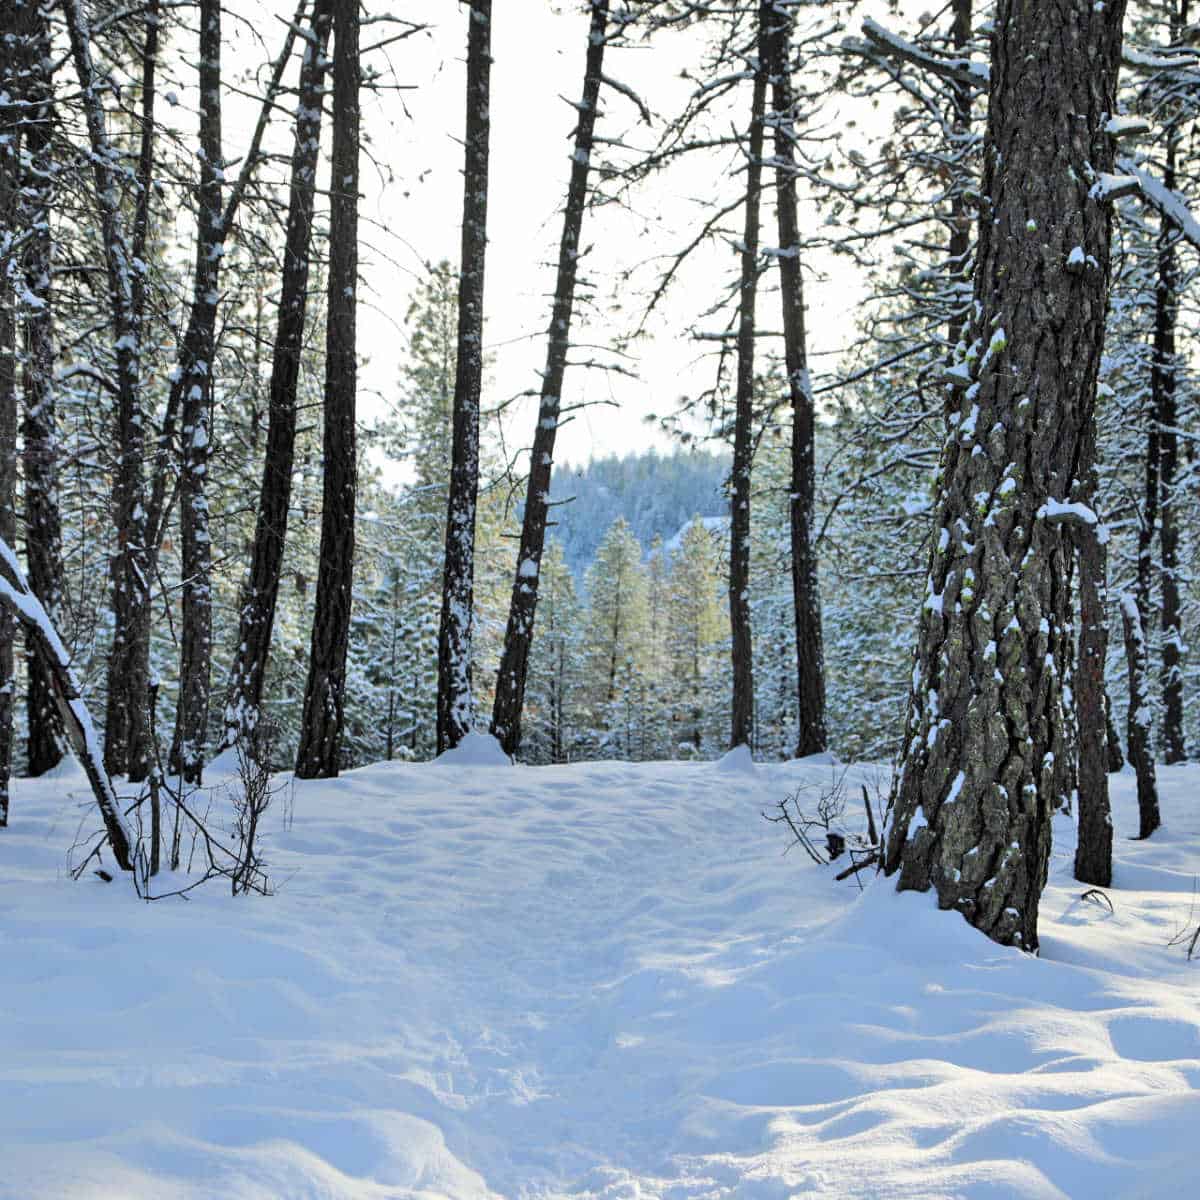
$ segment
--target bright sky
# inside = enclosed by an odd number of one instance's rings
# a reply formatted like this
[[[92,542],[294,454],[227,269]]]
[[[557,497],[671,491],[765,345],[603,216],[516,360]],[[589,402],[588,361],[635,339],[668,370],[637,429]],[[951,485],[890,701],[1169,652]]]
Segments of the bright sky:
[[[495,361],[485,405],[538,386],[569,164],[574,113],[560,97],[579,97],[588,24],[581,5],[512,0],[496,4],[493,15],[492,128],[485,337]],[[402,347],[401,324],[421,262],[445,257],[457,262],[459,245],[466,15],[460,3],[427,2],[404,7],[404,17],[439,22],[433,30],[396,45],[390,53],[397,79],[415,89],[364,98],[364,117],[378,157],[394,172],[395,182],[380,188],[377,173],[364,164],[365,213],[381,229],[364,229],[362,299],[372,307],[360,315],[360,349],[368,358],[363,384],[386,392],[395,378]],[[706,256],[676,290],[648,340],[636,344],[638,380],[582,369],[568,371],[564,400],[615,400],[621,406],[588,408],[560,431],[557,461],[581,462],[594,455],[671,445],[645,415],[670,411],[682,392],[706,384],[712,367],[694,365],[708,348],[687,336],[697,314],[715,299],[736,259],[732,247]],[[615,210],[587,213],[582,244],[595,246],[580,272],[597,280],[597,304],[606,307],[619,272],[687,243],[714,193],[713,176],[722,163],[710,157],[642,191],[635,203],[651,224]],[[627,82],[660,114],[680,108],[695,85],[678,79],[679,69],[697,59],[697,40],[691,34],[664,36],[651,49],[608,51],[605,73]],[[812,281],[808,284],[812,349],[837,349],[848,340],[859,283],[843,271],[836,283]],[[627,132],[635,145],[649,147],[657,133],[638,125],[632,104],[608,90],[599,131],[608,137]],[[524,445],[533,432],[533,401],[526,401],[507,422],[509,436]],[[615,328],[593,317],[574,331],[588,342],[606,343]],[[627,306],[618,319],[633,323],[641,308],[626,288]],[[768,297],[764,324],[778,329],[775,297]],[[638,275],[643,286],[654,277],[649,268]]]
[[[405,88],[363,93],[364,149],[362,168],[359,346],[362,357],[360,413],[368,421],[394,386],[404,348],[403,320],[424,262],[459,259],[466,12],[459,0],[411,0],[399,10],[405,20],[428,22],[431,28],[369,57],[373,66],[393,68],[382,82]],[[564,100],[580,96],[588,21],[578,0],[499,0],[493,12],[492,127],[485,339],[494,364],[483,399],[487,407],[539,386],[575,114]],[[673,411],[680,396],[703,389],[712,379],[711,344],[694,341],[691,330],[720,328],[717,319],[698,320],[729,282],[738,263],[732,245],[715,246],[684,273],[627,364],[639,377],[570,368],[563,402],[608,401],[582,411],[560,430],[556,461],[580,463],[595,455],[672,445],[646,415]],[[729,160],[707,153],[642,188],[633,198],[637,214],[611,208],[586,213],[582,242],[593,248],[582,263],[581,278],[595,282],[592,311],[577,306],[574,339],[603,347],[635,324],[657,275],[652,258],[669,255],[690,241],[719,194],[727,194]],[[630,85],[659,117],[679,111],[696,85],[678,78],[682,68],[698,69],[701,42],[695,33],[662,35],[651,49],[639,46],[606,52],[605,73]],[[810,349],[816,370],[833,368],[834,352],[852,340],[862,280],[845,262],[816,261],[806,258]],[[292,0],[243,0],[236,9],[243,21],[227,20],[227,72],[253,69],[278,52],[283,27],[278,17],[294,11]],[[630,102],[605,88],[599,134],[649,149],[660,131],[645,129]],[[244,152],[254,108],[232,93],[226,96],[225,151],[230,159]],[[511,408],[505,423],[510,447],[529,443],[536,402],[527,400]],[[760,298],[761,325],[778,329],[778,298],[772,294]],[[397,27],[378,23],[364,28],[363,46],[388,38]],[[290,146],[290,122],[275,121],[270,141],[282,150]],[[764,205],[763,245],[775,244],[773,209]],[[194,130],[191,105],[176,111],[182,131]],[[189,92],[195,77],[185,64],[180,82]],[[378,0],[365,0],[366,12],[387,11]],[[616,282],[627,269],[637,269],[630,285]],[[183,63],[193,62],[181,31]]]

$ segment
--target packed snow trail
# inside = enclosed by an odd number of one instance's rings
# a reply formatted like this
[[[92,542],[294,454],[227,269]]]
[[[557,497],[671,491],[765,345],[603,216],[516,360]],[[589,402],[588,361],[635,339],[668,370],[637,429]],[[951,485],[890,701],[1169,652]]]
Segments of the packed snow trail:
[[[1071,823],[1058,819],[1052,880],[1043,904],[1043,960],[994,946],[925,896],[896,896],[886,882],[859,893],[795,853],[760,815],[800,783],[817,792],[834,777],[829,764],[583,764],[542,769],[480,764],[482,751],[451,763],[376,766],[296,787],[292,827],[283,830],[283,804],[268,815],[266,851],[278,896],[230,899],[216,885],[186,901],[140,905],[123,884],[67,880],[62,852],[90,811],[81,774],[16,783],[11,828],[0,835],[0,1197],[222,1198],[779,1200],[792,1196],[1178,1196],[1193,1187],[1200,1112],[1200,967],[1166,944],[1190,919],[1200,845],[1200,768],[1162,769],[1164,830],[1138,844],[1131,777],[1116,780],[1117,857],[1113,915],[1069,878]],[[860,780],[876,772],[853,769],[850,816]]]

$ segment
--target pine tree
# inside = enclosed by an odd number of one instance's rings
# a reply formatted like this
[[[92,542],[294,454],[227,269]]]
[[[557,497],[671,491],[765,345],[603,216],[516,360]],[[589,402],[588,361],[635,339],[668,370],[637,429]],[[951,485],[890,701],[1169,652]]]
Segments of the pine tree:
[[[718,683],[722,675],[720,653],[724,648],[726,634],[721,605],[722,566],[720,549],[712,531],[697,517],[687,526],[670,563],[666,632],[666,651],[671,692],[670,719],[675,753],[694,757],[718,749],[721,744],[719,695],[726,690]]]
[[[595,749],[602,757],[630,757],[633,726],[630,714],[645,699],[638,686],[642,683],[648,615],[647,581],[640,546],[625,521],[619,517],[605,536],[587,576],[587,695]]]
[[[523,740],[522,759],[533,762],[561,763],[569,761],[579,750],[583,716],[579,706],[584,685],[582,608],[577,597],[573,577],[566,563],[561,545],[552,537],[543,558],[542,583],[537,615],[536,652],[531,661],[526,697],[526,733]]]
[[[1108,297],[1111,205],[1101,181],[1113,162],[1113,145],[1105,125],[1114,109],[1125,5],[1119,1],[1100,8],[1082,0],[1046,9],[1000,0],[993,37],[990,104],[970,346],[961,367],[964,389],[945,445],[906,734],[884,864],[902,889],[936,888],[940,907],[954,909],[996,941],[1037,949],[1037,911],[1049,861],[1050,819],[1067,786],[1063,684],[1071,616],[1066,525],[1080,515],[1065,504],[1092,421]]]
[[[360,107],[359,18],[357,0],[334,0],[333,123],[332,170],[335,183],[331,200],[324,428],[324,476],[320,564],[296,775],[301,778],[326,778],[338,775],[345,696],[345,670],[352,602],[357,464],[355,412],[357,371],[356,348],[356,302],[358,282],[358,188]]]
[[[484,369],[483,330],[490,128],[491,0],[472,0],[467,10],[468,22],[465,153],[460,287],[458,297],[456,364],[452,422],[453,438],[448,500],[438,658],[437,737],[439,751],[454,747],[470,729],[474,719],[471,679],[477,498],[480,472],[480,399]]]

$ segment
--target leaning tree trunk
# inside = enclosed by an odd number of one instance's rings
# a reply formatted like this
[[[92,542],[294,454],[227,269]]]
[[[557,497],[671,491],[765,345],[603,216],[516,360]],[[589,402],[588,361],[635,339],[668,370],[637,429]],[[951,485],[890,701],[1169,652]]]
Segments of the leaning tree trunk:
[[[451,469],[447,517],[441,618],[439,632],[437,715],[437,746],[439,753],[455,746],[470,729],[473,711],[470,672],[474,599],[475,526],[479,472],[479,415],[483,368],[482,340],[490,127],[491,0],[471,0],[469,7],[464,188]]]
[[[1108,720],[1104,683],[1108,636],[1107,621],[1107,528],[1100,525],[1094,510],[1096,486],[1094,423],[1085,440],[1085,449],[1080,471],[1081,481],[1080,502],[1094,515],[1075,524],[1080,624],[1076,669],[1073,676],[1077,737],[1078,837],[1074,868],[1076,880],[1107,888],[1112,879],[1112,829],[1108,783]]]
[[[1125,593],[1121,601],[1129,684],[1129,701],[1127,719],[1128,757],[1136,772],[1139,816],[1139,838],[1148,838],[1161,824],[1152,741],[1152,715],[1149,692],[1149,656],[1139,604],[1134,596]]]
[[[302,60],[297,101],[283,267],[269,391],[267,436],[251,563],[242,601],[238,638],[225,713],[224,746],[230,746],[250,733],[258,723],[272,636],[289,515],[296,432],[296,407],[306,319],[316,179],[323,109],[332,0],[317,0]]]
[[[799,226],[797,206],[794,137],[795,102],[790,75],[792,15],[775,11],[774,2],[760,7],[760,22],[767,23],[767,66],[773,86],[773,116],[780,280],[785,357],[792,416],[790,515],[790,538],[799,721],[796,754],[800,757],[824,751],[827,745],[825,675],[817,558],[814,543],[815,493],[815,406],[808,366]]]
[[[0,611],[9,612],[25,626],[27,635],[33,640],[52,677],[52,690],[59,709],[59,716],[72,748],[90,783],[114,858],[122,870],[134,870],[136,849],[109,777],[104,768],[95,731],[71,669],[68,655],[51,620],[30,586],[7,539],[0,537]]]
[[[765,28],[772,19],[769,0],[760,5],[758,40],[759,60],[754,74],[747,158],[743,240],[741,244],[733,455],[730,482],[731,519],[730,524],[729,603],[731,634],[732,698],[730,746],[751,745],[753,735],[754,695],[750,596],[750,573],[751,479],[753,451],[754,352],[760,222],[760,208],[767,80]],[[797,505],[792,503],[793,522]]]
[[[1124,4],[1071,0],[1052,6],[1000,0],[996,13],[970,348],[960,368],[964,390],[941,458],[929,576],[920,622],[909,715],[884,853],[884,868],[903,889],[936,889],[939,907],[956,910],[995,941],[1036,949],[1038,905],[1047,874],[1052,815],[1068,786],[1063,687],[1071,616],[1067,529],[1083,515],[1066,503],[1092,422],[1108,297],[1111,214],[1101,174],[1111,169],[1114,148],[1104,126],[1114,110]]]
[[[546,532],[554,448],[559,423],[562,387],[566,368],[583,214],[585,208],[608,20],[608,0],[591,0],[591,18],[582,98],[578,106],[571,171],[559,253],[555,291],[539,405],[538,422],[534,434],[518,558],[494,700],[492,731],[508,754],[515,754],[520,744],[522,713],[538,594],[541,561]]]
[[[23,315],[25,357],[23,377],[22,460],[24,472],[25,543],[30,585],[53,621],[58,618],[62,598],[63,578],[61,524],[58,503],[58,452],[54,378],[55,365],[52,278],[51,200],[53,185],[52,137],[53,100],[49,27],[44,10],[34,3],[21,6],[25,47],[25,148],[19,224],[28,232],[22,265],[26,295],[31,298]],[[27,772],[35,777],[55,767],[63,758],[63,733],[52,689],[50,666],[41,659],[33,639],[27,638]]]
[[[301,778],[334,777],[338,772],[344,704],[345,668],[351,613],[355,532],[356,466],[355,398],[356,382],[356,323],[359,114],[359,24],[357,0],[333,0],[332,13],[334,38],[331,184],[324,415],[324,473],[320,563],[296,775]]]
[[[192,310],[176,375],[182,392],[181,413],[182,460],[179,483],[182,573],[179,692],[170,758],[171,770],[192,784],[201,781],[211,688],[212,617],[211,543],[207,489],[220,264],[225,236],[222,207],[223,156],[221,130],[221,0],[199,0],[199,172],[196,253]]]
[[[99,211],[114,347],[117,389],[113,517],[118,547],[111,561],[114,630],[107,675],[108,690],[104,766],[109,774],[127,773],[133,778],[144,778],[149,760],[148,681],[149,598],[144,474],[144,417],[141,401],[140,329],[134,302],[134,267],[130,255],[115,165],[120,157],[107,135],[101,88],[91,55],[91,32],[80,0],[61,0],[84,110],[97,203]]]

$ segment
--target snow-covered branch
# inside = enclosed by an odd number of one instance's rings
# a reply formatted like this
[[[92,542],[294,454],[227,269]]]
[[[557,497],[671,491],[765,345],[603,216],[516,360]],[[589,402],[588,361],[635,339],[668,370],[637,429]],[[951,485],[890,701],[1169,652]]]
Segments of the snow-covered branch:
[[[986,88],[990,74],[988,65],[962,57],[949,58],[933,54],[916,44],[900,37],[868,17],[862,24],[862,32],[866,40],[865,44],[849,38],[844,44],[847,49],[862,54],[881,53],[888,57],[901,60],[942,77],[977,88]]]
[[[1126,177],[1134,179],[1144,199],[1169,222],[1176,226],[1186,240],[1200,250],[1200,223],[1179,194],[1166,186],[1132,161],[1125,159],[1118,162],[1119,168],[1126,173]]]

